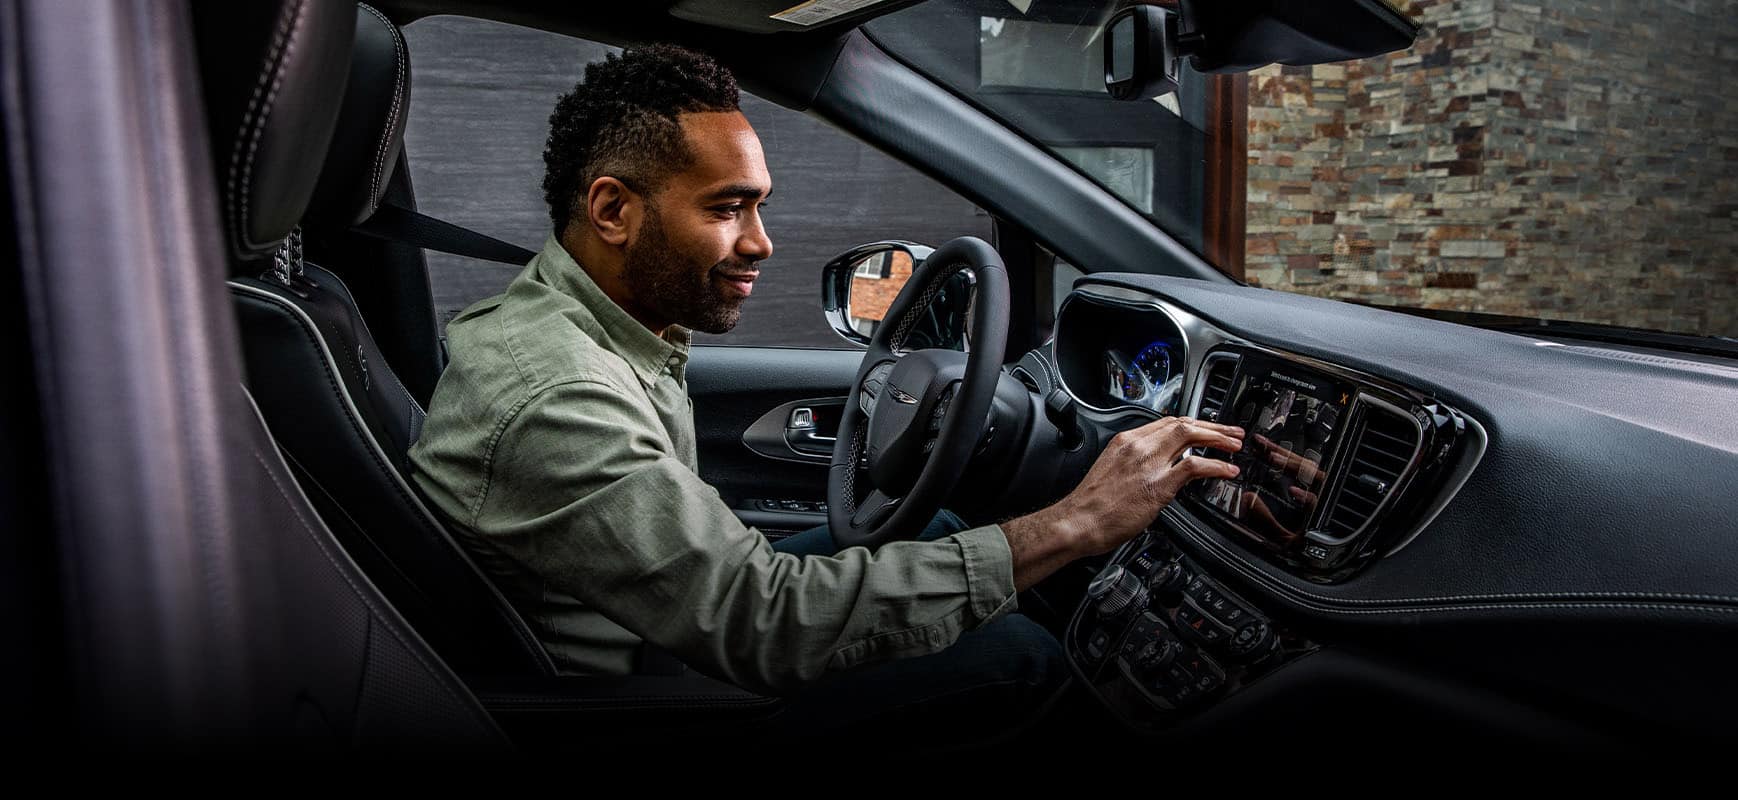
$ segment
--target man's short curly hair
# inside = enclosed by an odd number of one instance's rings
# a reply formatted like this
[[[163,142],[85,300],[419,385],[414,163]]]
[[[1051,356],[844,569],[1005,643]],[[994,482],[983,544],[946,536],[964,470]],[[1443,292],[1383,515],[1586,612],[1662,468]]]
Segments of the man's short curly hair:
[[[681,113],[735,111],[739,106],[739,91],[733,75],[709,56],[672,45],[635,47],[586,66],[584,77],[572,91],[560,97],[550,118],[550,133],[544,155],[547,170],[543,186],[552,221],[559,236],[589,187],[598,177],[613,176],[640,194],[656,192],[667,177],[692,163],[677,117]]]

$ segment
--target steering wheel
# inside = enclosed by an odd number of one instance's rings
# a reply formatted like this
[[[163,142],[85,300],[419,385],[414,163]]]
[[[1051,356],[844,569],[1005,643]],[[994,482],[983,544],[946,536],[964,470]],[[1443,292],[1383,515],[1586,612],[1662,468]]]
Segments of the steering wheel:
[[[889,541],[915,538],[939,510],[978,447],[985,430],[1005,354],[1010,311],[1010,291],[1004,262],[991,245],[975,237],[960,237],[942,246],[917,265],[874,333],[843,410],[829,472],[828,515],[831,534],[839,547],[865,546],[873,549]],[[951,276],[965,269],[974,281],[968,353],[939,349],[903,350],[917,320]]]

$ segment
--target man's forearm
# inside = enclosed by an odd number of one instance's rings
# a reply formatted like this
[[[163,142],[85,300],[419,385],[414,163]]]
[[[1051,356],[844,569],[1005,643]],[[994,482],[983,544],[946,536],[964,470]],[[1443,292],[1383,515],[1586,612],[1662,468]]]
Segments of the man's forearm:
[[[1053,507],[1002,523],[1001,527],[1007,539],[1012,559],[1013,574],[1016,591],[1023,591],[1038,583],[1071,561],[1089,554],[1084,552],[1080,546],[1083,538],[1077,528],[1079,521]]]
[[[1016,589],[1024,591],[1075,559],[1109,552],[1142,531],[1190,480],[1208,477],[1235,478],[1239,468],[1226,462],[1187,454],[1188,447],[1209,447],[1234,452],[1241,449],[1243,429],[1174,416],[1114,436],[1078,486],[1058,503],[1029,515],[1011,520],[1001,526],[1008,540]]]

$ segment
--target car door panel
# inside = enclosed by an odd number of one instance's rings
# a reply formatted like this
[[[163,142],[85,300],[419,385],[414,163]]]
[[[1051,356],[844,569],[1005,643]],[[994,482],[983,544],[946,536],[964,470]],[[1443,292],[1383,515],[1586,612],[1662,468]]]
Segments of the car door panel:
[[[828,459],[819,456],[820,442],[810,442],[816,453],[809,457],[790,447],[785,438],[791,411],[804,406],[820,413],[824,435],[826,410],[842,406],[863,354],[861,349],[814,349],[695,346],[686,373],[694,408],[701,475],[745,521],[771,533],[799,530],[826,523],[818,504],[825,501]],[[784,507],[805,503],[808,511]]]

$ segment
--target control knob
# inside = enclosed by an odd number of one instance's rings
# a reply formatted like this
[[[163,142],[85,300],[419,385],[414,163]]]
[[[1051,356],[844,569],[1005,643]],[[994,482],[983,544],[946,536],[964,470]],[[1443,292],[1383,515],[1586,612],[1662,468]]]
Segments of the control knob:
[[[1177,643],[1167,637],[1155,639],[1148,643],[1135,654],[1136,663],[1142,668],[1149,672],[1157,672],[1167,667],[1173,662],[1178,651]]]
[[[1100,616],[1106,618],[1116,617],[1133,608],[1144,607],[1147,593],[1141,579],[1117,564],[1094,579],[1087,589],[1087,598],[1097,604],[1097,610]]]
[[[1172,561],[1164,564],[1152,573],[1148,582],[1149,587],[1163,599],[1173,602],[1180,598],[1188,578],[1187,569],[1179,562]]]

